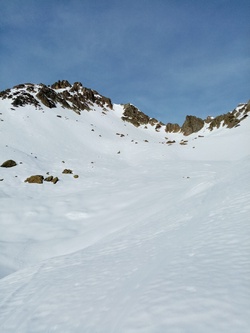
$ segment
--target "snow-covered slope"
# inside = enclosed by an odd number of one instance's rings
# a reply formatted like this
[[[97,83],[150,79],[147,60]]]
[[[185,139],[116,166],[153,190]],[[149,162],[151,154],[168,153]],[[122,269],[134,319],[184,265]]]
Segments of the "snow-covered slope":
[[[134,332],[174,332],[233,332],[249,332],[250,322],[250,232],[249,219],[250,207],[249,177],[250,158],[249,143],[250,123],[248,116],[237,127],[229,129],[223,127],[210,131],[205,127],[199,132],[186,137],[179,133],[166,133],[162,127],[157,131],[151,125],[137,127],[121,120],[124,108],[116,104],[112,108],[92,102],[90,111],[73,112],[58,103],[55,108],[31,106],[13,107],[11,99],[6,98],[0,101],[0,164],[9,159],[16,160],[17,166],[10,168],[0,168],[0,301],[0,332],[30,333],[39,332]],[[27,177],[38,174],[45,177],[49,174],[60,178],[57,183],[30,184],[25,181]],[[62,174],[63,169],[71,169],[73,174]]]

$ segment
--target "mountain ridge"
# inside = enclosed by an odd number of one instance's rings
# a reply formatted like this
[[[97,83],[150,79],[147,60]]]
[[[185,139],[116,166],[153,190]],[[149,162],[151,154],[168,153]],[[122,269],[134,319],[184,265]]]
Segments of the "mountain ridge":
[[[21,107],[27,105],[32,105],[36,108],[42,109],[44,105],[50,108],[56,108],[58,103],[64,108],[72,110],[79,114],[83,111],[91,111],[94,103],[102,107],[105,113],[108,109],[113,109],[113,105],[111,99],[100,94],[95,90],[83,86],[81,82],[76,82],[72,85],[66,80],[60,80],[51,85],[38,84],[28,83],[16,85],[11,89],[7,89],[0,92],[0,97],[2,100],[11,99],[13,107]],[[154,127],[157,132],[162,127],[166,133],[181,133],[185,136],[189,136],[190,134],[199,132],[205,125],[210,131],[223,125],[227,128],[232,128],[238,126],[241,121],[247,116],[250,109],[250,102],[239,104],[233,111],[214,117],[208,116],[205,120],[193,115],[187,115],[185,120],[182,125],[171,123],[163,123],[154,118],[148,116],[131,103],[123,104],[124,111],[121,120],[132,123],[135,127],[150,125]]]

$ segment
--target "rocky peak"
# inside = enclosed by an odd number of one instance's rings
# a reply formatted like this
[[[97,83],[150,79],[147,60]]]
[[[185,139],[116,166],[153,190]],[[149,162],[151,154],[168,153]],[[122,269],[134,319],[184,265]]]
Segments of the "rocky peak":
[[[61,82],[60,80],[51,85],[51,88],[54,89],[64,89],[68,87],[72,87],[70,83],[66,80],[62,80]]]
[[[108,98],[91,89],[84,87],[80,82],[76,82],[72,85],[66,80],[60,80],[49,86],[42,84],[37,85],[33,84],[21,84],[10,89],[0,92],[0,98],[5,99],[5,98],[12,99],[12,104],[14,107],[18,107],[26,105],[33,105],[37,108],[42,108],[44,106],[51,108],[55,108],[59,104],[65,108],[71,109],[78,113],[84,110],[90,110],[94,103],[104,108],[113,108],[112,101]]]
[[[74,86],[71,86],[70,92],[77,92],[81,91],[81,90],[83,87],[81,82],[76,82],[72,85]]]
[[[193,133],[197,132],[203,128],[205,122],[202,119],[195,116],[188,115],[187,117],[186,115],[186,119],[181,128],[182,133],[186,136],[187,136]]]

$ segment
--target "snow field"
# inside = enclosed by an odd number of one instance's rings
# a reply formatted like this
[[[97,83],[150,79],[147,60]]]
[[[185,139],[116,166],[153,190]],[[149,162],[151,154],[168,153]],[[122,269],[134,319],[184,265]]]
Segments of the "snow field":
[[[157,133],[150,129],[137,129],[120,121],[118,108],[100,118],[99,110],[81,115],[69,114],[64,110],[47,110],[33,114],[29,109],[20,109],[19,120],[4,112],[3,138],[0,142],[3,159],[13,158],[23,163],[9,170],[1,170],[0,215],[0,274],[0,331],[5,333],[66,332],[172,333],[249,332],[250,320],[250,290],[249,286],[250,266],[249,218],[250,206],[249,177],[250,155],[245,143],[249,141],[249,123],[248,118],[236,129],[203,133],[205,137],[194,139],[197,135],[188,136],[188,146],[162,144],[165,133]],[[61,179],[56,185],[48,183],[40,185],[24,183],[24,179],[33,173],[44,174],[48,171]],[[65,167],[72,168],[75,174],[79,174],[79,179],[60,174]],[[171,139],[182,140],[180,134],[171,134]],[[57,113],[70,119],[56,117]],[[121,138],[115,132],[126,134]],[[138,144],[130,141],[137,140]]]

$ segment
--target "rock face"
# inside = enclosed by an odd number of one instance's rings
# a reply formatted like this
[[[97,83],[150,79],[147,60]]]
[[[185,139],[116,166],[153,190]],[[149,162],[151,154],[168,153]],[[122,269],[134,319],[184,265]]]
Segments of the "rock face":
[[[25,93],[21,94],[18,92],[14,95],[12,104],[15,108],[16,107],[28,105],[35,105],[33,106],[37,107],[39,106],[39,102],[29,93]]]
[[[226,126],[228,128],[232,128],[236,126],[240,121],[240,120],[235,117],[234,114],[224,114],[226,115],[221,115],[216,117],[211,121],[209,125],[209,129],[212,130],[215,128],[219,128],[221,125],[222,123],[222,126]]]
[[[165,131],[170,133],[173,132],[171,133],[176,133],[180,131],[181,129],[181,128],[178,124],[168,123],[167,122],[165,129]]]
[[[138,127],[142,125],[146,125],[151,124],[149,125],[155,126],[155,130],[158,131],[162,127],[160,126],[165,125],[154,118],[151,118],[142,112],[132,104],[129,103],[124,105],[124,109],[123,116],[120,118],[123,120],[131,123],[135,126]]]
[[[66,80],[59,81],[61,80],[58,81],[51,85],[51,88],[54,89],[63,89],[69,87],[71,87],[71,84]]]
[[[249,100],[246,106],[245,112],[249,112],[250,110],[250,100]]]
[[[138,127],[141,125],[147,125],[149,122],[150,118],[142,112],[137,109],[139,108],[137,108],[131,104],[125,104],[124,106],[124,110],[122,118],[122,120],[132,123],[134,126]]]
[[[56,102],[60,102],[59,101],[57,94],[53,91],[55,90],[51,89],[44,85],[39,91],[36,95],[37,98],[46,106],[50,108],[55,108],[56,106]]]
[[[1,167],[8,168],[16,166],[18,164],[13,160],[9,160],[5,161],[4,163],[2,163]]]
[[[190,135],[191,134],[199,131],[204,125],[205,121],[200,118],[193,116],[188,115],[187,117],[186,115],[186,119],[181,128],[182,133],[186,136]]]

